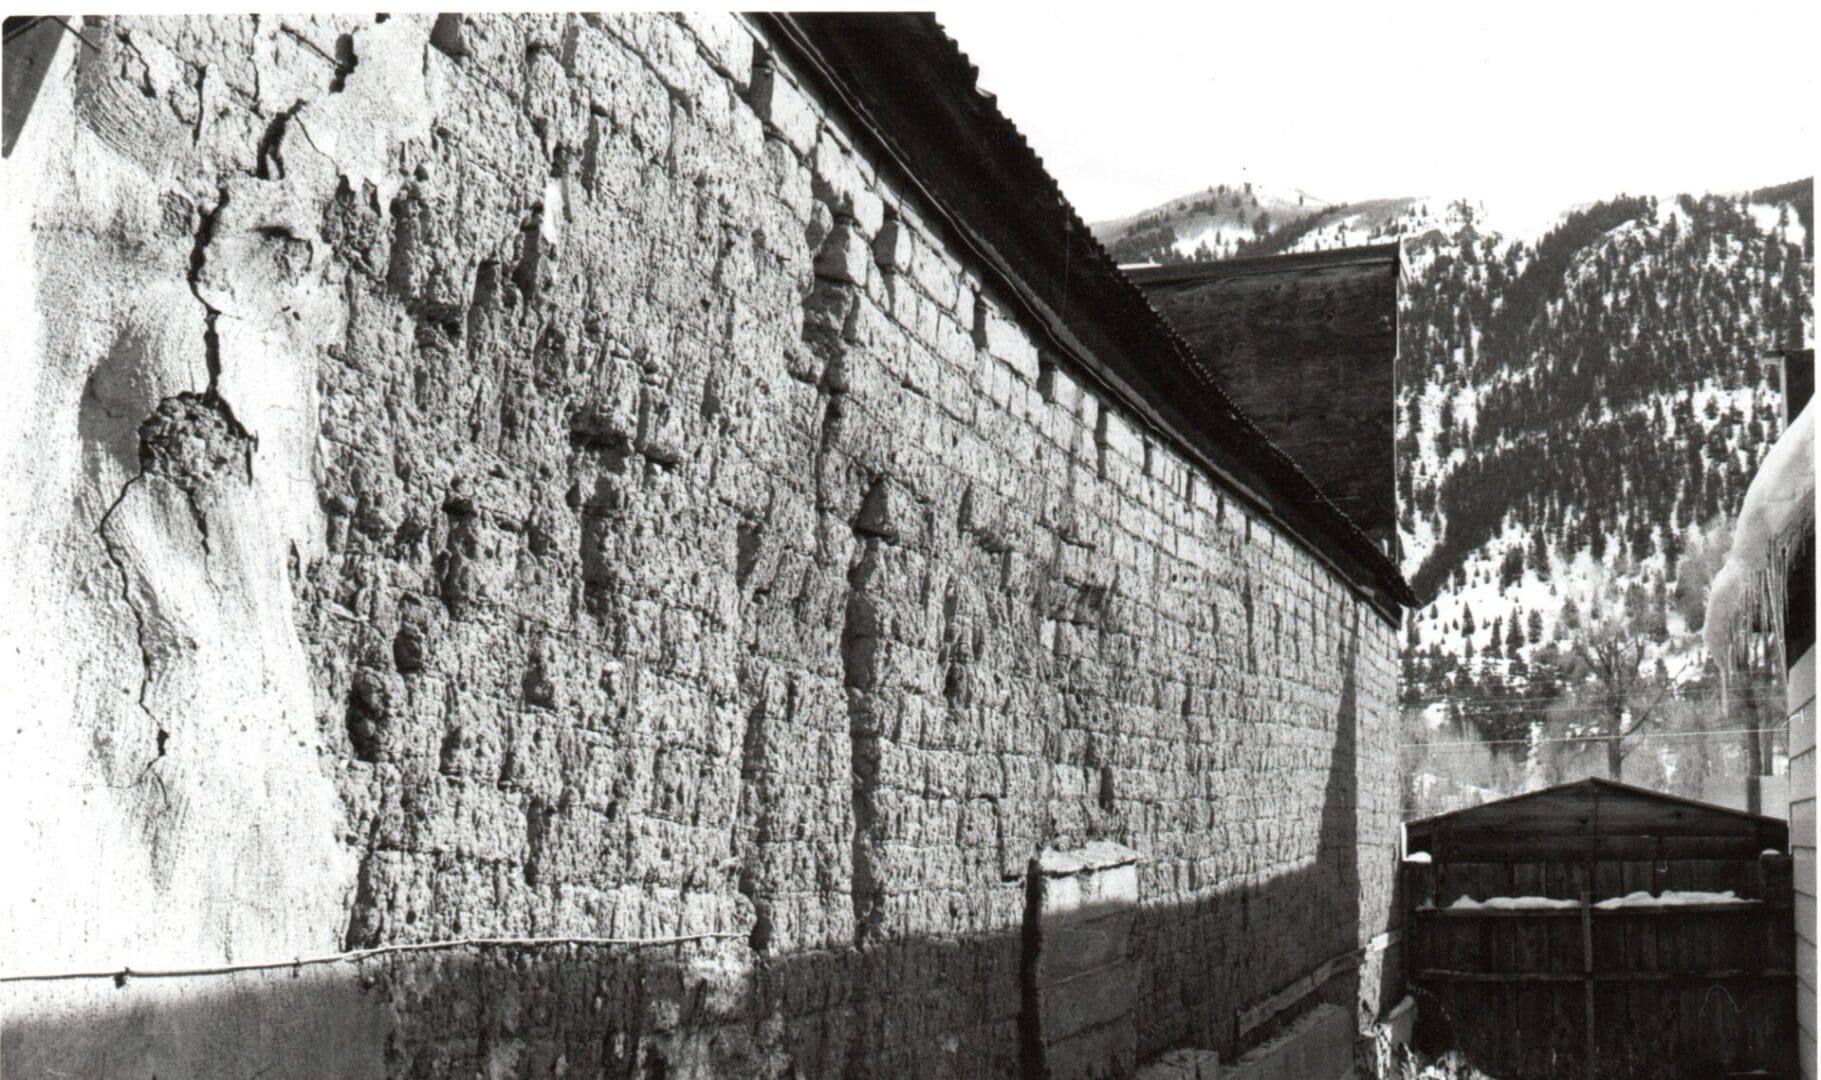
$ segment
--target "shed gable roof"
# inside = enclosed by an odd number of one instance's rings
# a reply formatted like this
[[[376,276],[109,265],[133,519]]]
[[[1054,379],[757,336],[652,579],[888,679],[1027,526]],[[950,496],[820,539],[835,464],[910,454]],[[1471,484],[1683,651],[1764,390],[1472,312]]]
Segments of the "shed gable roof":
[[[1786,821],[1601,778],[1588,778],[1407,823],[1406,830],[1410,851],[1432,851],[1434,843],[1453,837],[1476,842],[1494,839],[1512,844],[1532,840],[1626,836],[1725,838],[1785,848],[1789,829]]]

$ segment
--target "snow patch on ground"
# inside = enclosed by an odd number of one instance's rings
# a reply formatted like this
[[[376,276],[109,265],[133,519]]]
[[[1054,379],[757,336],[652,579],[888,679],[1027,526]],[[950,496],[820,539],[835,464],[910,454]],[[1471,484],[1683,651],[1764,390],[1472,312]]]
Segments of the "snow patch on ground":
[[[1411,1080],[1493,1080],[1493,1078],[1477,1069],[1458,1051],[1451,1050],[1430,1064],[1424,1066]]]
[[[1190,258],[1204,243],[1210,251],[1231,252],[1240,241],[1250,242],[1257,238],[1253,228],[1231,222],[1223,222],[1210,217],[1187,226],[1196,230],[1180,236],[1173,246],[1178,255]]]
[[[1508,620],[1515,616],[1524,624],[1528,644],[1528,613],[1535,610],[1543,614],[1544,626],[1541,641],[1548,641],[1555,631],[1560,609],[1559,582],[1575,571],[1564,567],[1552,549],[1549,581],[1542,580],[1530,562],[1532,534],[1518,527],[1514,520],[1508,518],[1500,535],[1474,551],[1465,561],[1466,584],[1458,589],[1451,586],[1442,590],[1416,622],[1420,645],[1441,644],[1445,650],[1458,653],[1468,636],[1452,627],[1470,609],[1476,625],[1472,638],[1476,653],[1484,655],[1491,645],[1492,623],[1501,619],[1501,637],[1509,632]],[[1500,566],[1507,550],[1514,547],[1524,550],[1526,565],[1522,576],[1507,589],[1499,580]],[[1591,556],[1582,555],[1591,570]]]
[[[1569,212],[1546,197],[1533,202],[1510,198],[1490,203],[1476,203],[1475,227],[1484,232],[1494,232],[1515,240],[1520,239],[1532,244],[1561,223]]]
[[[1419,804],[1433,805],[1444,801],[1455,807],[1479,805],[1505,797],[1508,793],[1492,788],[1466,783],[1452,776],[1445,776],[1433,771],[1424,770],[1417,773],[1411,780],[1411,785]],[[1447,709],[1445,701],[1440,707]]]
[[[1774,234],[1778,227],[1780,212],[1779,206],[1772,204],[1754,203],[1747,206],[1746,210],[1759,231],[1769,234]]]

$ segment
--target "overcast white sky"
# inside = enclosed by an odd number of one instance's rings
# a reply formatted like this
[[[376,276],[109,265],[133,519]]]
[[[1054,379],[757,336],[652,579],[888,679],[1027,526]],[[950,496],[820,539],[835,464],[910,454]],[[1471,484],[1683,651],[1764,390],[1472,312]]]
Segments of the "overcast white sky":
[[[981,82],[1032,143],[1087,221],[1128,214],[1211,184],[1243,181],[1298,187],[1335,202],[1394,195],[1466,195],[1518,213],[1618,194],[1743,189],[1813,175],[1817,153],[1817,2],[1728,2],[1695,4],[1575,3],[1212,3],[1153,8],[1100,5],[1038,14],[1005,6],[938,9],[937,16],[981,70]]]

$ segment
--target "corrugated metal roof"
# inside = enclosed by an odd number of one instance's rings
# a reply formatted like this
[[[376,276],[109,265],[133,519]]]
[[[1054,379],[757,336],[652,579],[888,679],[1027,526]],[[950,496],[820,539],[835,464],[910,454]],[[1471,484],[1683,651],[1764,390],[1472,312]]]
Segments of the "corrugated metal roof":
[[[1259,510],[1327,559],[1394,620],[1397,607],[1417,604],[1398,567],[1239,409],[1193,350],[1109,257],[1018,129],[977,86],[977,69],[931,15],[919,14],[817,14],[756,16],[778,46],[793,52],[871,137],[990,274],[1049,337],[1048,345],[1074,359],[1140,419],[1236,486]]]

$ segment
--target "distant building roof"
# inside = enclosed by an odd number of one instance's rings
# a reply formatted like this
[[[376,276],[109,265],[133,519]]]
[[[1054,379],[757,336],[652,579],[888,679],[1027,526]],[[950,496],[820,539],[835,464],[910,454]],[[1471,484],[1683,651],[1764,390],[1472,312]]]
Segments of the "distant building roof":
[[[1107,255],[1024,138],[977,84],[977,70],[929,14],[812,14],[756,16],[773,43],[800,61],[870,140],[924,198],[955,244],[976,259],[1045,336],[1042,345],[1079,363],[1108,395],[1200,463],[1222,476],[1262,515],[1276,521],[1333,565],[1388,616],[1416,601],[1398,568],[1237,405],[1191,348]]]
[[[1258,424],[1365,533],[1389,552],[1397,549],[1397,515],[1395,436],[1398,289],[1404,272],[1399,243],[1130,269],[1126,271],[1193,347],[1220,383]]]
[[[1403,266],[1400,243],[1394,241],[1381,244],[1319,251],[1238,257],[1202,262],[1161,265],[1135,265],[1122,268],[1141,287],[1225,279],[1262,274],[1285,278],[1303,276],[1322,270],[1353,267],[1389,269],[1401,275]]]

